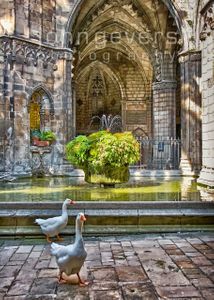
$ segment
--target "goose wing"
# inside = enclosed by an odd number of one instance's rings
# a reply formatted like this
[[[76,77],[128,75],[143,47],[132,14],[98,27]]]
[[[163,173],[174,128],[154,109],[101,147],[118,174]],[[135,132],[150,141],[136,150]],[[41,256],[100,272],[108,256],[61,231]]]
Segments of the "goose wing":
[[[60,268],[65,267],[69,264],[69,266],[72,262],[70,261],[73,261],[73,257],[75,260],[75,258],[72,253],[73,245],[66,246],[57,244],[58,243],[52,243],[51,246],[51,254],[55,256],[57,261],[57,263]]]
[[[62,222],[62,218],[61,216],[57,216],[59,217],[55,217],[46,219],[36,219],[35,222],[39,225],[45,228],[47,227],[57,225],[55,224],[60,223]]]

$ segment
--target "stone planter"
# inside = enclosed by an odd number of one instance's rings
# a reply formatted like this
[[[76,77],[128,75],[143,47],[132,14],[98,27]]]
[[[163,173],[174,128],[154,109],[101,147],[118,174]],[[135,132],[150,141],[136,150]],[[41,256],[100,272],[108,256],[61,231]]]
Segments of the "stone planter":
[[[50,145],[49,141],[44,141],[38,140],[37,139],[36,144],[35,146],[42,147],[46,147]]]
[[[85,174],[85,181],[89,183],[98,184],[100,184],[106,186],[113,186],[116,184],[127,182],[129,179],[129,170],[128,166],[122,166],[124,167],[116,168],[112,168],[106,167],[102,174],[93,173],[86,169],[84,170]]]
[[[38,141],[39,141],[39,137],[35,137],[37,136],[33,137],[32,138],[32,145],[35,146],[36,146]]]

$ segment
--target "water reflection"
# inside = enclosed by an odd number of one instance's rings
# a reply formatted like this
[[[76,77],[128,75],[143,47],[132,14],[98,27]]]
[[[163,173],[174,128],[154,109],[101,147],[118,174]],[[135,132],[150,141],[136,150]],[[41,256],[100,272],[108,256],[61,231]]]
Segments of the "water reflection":
[[[14,182],[0,184],[0,202],[10,202],[15,201],[26,202],[24,201],[36,202],[61,201],[67,197],[71,198],[77,201],[214,201],[214,194],[209,192],[201,187],[197,186],[195,179],[185,177],[181,178],[162,179],[162,178],[155,179],[138,177],[139,178],[131,178],[127,184],[118,185],[114,188],[109,188],[105,189],[98,186],[85,183],[83,177],[45,177],[47,178],[21,179]]]

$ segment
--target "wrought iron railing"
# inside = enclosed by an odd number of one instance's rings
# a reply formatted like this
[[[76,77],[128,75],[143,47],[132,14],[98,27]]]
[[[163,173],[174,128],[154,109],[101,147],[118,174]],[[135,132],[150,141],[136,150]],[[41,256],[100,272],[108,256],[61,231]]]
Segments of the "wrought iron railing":
[[[180,160],[181,152],[181,141],[178,139],[164,139],[160,138],[152,139],[145,137],[136,137],[140,145],[140,161],[135,165],[144,169],[168,170],[173,170],[179,169]]]

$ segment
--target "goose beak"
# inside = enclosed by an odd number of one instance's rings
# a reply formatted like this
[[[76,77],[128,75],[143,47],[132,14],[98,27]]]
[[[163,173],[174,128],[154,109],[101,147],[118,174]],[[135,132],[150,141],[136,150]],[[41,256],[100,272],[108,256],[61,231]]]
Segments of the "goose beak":
[[[77,203],[73,200],[70,200],[69,204],[71,205]]]
[[[86,217],[83,215],[82,214],[80,218],[81,220],[82,221],[86,221]]]

